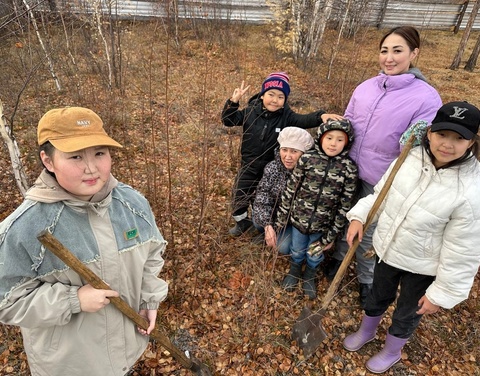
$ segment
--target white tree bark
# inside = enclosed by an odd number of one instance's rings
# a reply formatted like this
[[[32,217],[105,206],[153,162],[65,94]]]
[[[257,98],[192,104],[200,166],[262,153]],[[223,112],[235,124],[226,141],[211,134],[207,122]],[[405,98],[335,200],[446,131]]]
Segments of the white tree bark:
[[[34,14],[31,9],[27,1],[23,0],[23,3],[28,12],[30,18],[40,44],[44,52],[48,65],[50,73],[56,85],[58,91],[61,91],[62,89],[60,82],[55,72],[54,65],[49,53],[44,43],[40,33],[38,27]]]
[[[317,53],[322,40],[326,26],[331,14],[334,0],[292,0],[292,15],[294,19],[295,30],[294,31],[292,51],[293,55],[296,59],[301,59],[307,64]]]
[[[310,28],[307,40],[307,42],[310,47],[307,52],[306,58],[308,60],[315,56],[318,51],[318,48],[322,40],[326,25],[330,17],[334,0],[326,0],[324,3],[324,7],[320,7],[323,1],[315,1],[315,7],[313,21]]]
[[[98,33],[103,43],[105,50],[105,56],[107,61],[108,73],[108,82],[110,90],[113,86],[112,77],[113,77],[112,66],[112,61],[107,41],[103,32],[102,27],[102,19],[101,0],[94,0],[93,5],[94,12],[93,14]]]
[[[8,149],[12,165],[15,180],[20,191],[24,197],[29,186],[26,175],[24,171],[23,165],[20,158],[20,153],[15,139],[11,131],[10,127],[8,127],[3,113],[3,105],[0,99],[0,133]]]

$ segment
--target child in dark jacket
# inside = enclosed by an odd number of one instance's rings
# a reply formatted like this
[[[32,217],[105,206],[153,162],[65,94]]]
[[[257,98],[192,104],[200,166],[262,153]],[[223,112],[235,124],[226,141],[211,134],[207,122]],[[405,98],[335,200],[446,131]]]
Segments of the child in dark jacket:
[[[331,120],[319,127],[315,143],[315,147],[301,157],[289,180],[277,213],[277,227],[283,227],[289,224],[293,226],[292,230],[291,259],[290,270],[283,280],[282,285],[287,291],[293,291],[301,277],[303,281],[303,291],[311,299],[316,298],[316,283],[315,279],[318,268],[324,257],[322,252],[310,253],[306,252],[313,243],[318,242],[323,250],[330,249],[338,235],[342,233],[347,222],[346,214],[351,207],[352,198],[355,192],[358,174],[357,165],[347,156],[354,139],[354,135],[350,122],[346,120]],[[306,266],[302,278],[302,268],[306,261]]]
[[[252,222],[247,211],[254,200],[256,188],[262,176],[266,164],[274,159],[274,151],[278,144],[277,140],[279,132],[287,126],[293,126],[305,129],[317,127],[323,122],[330,118],[335,119],[340,119],[341,115],[327,114],[322,109],[308,114],[298,114],[291,109],[287,103],[287,99],[290,93],[289,76],[284,72],[276,72],[270,74],[262,84],[261,91],[250,98],[247,106],[243,109],[239,109],[239,101],[249,88],[242,82],[241,87],[234,90],[231,98],[226,101],[222,113],[222,122],[226,127],[242,126],[243,130],[241,150],[241,165],[234,184],[232,208],[236,225],[228,232],[232,236],[239,236],[252,227]]]

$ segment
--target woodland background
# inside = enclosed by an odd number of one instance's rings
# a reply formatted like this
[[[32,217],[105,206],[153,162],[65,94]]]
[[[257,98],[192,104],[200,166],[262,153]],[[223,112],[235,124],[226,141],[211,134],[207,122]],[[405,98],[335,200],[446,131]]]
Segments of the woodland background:
[[[306,302],[299,293],[285,293],[278,284],[288,268],[288,260],[259,245],[253,244],[248,236],[232,240],[227,234],[231,225],[230,194],[239,159],[240,129],[226,129],[221,125],[220,114],[224,102],[242,80],[251,85],[250,94],[256,93],[265,77],[272,71],[283,70],[290,74],[292,91],[288,100],[295,110],[303,113],[321,108],[331,112],[343,113],[354,86],[378,73],[378,42],[386,30],[362,27],[346,38],[335,25],[327,28],[317,54],[305,64],[278,48],[278,41],[287,43],[277,25],[256,26],[216,20],[191,20],[172,23],[162,20],[151,22],[108,20],[77,16],[62,17],[36,15],[36,25],[26,16],[0,26],[0,95],[7,128],[18,146],[20,166],[13,166],[9,149],[3,143],[0,155],[0,220],[9,215],[22,200],[22,194],[16,181],[13,167],[19,168],[28,187],[40,172],[37,154],[36,125],[41,116],[49,109],[65,105],[90,107],[103,118],[108,132],[126,147],[114,153],[113,175],[144,193],[151,203],[159,226],[169,243],[162,275],[170,284],[168,299],[160,306],[159,324],[178,346],[189,351],[209,366],[215,375],[368,375],[363,363],[381,347],[390,318],[384,318],[377,339],[354,354],[343,350],[341,343],[345,335],[356,329],[360,318],[356,276],[352,264],[323,322],[329,337],[307,361],[291,339],[292,326]],[[470,298],[456,307],[425,318],[405,348],[403,360],[389,371],[389,375],[480,375],[479,279],[478,274]],[[474,30],[458,69],[450,69],[463,33],[423,29],[421,52],[416,64],[440,93],[443,101],[466,100],[478,106],[480,77],[477,68],[467,71],[462,68],[478,37]],[[0,325],[0,375],[30,375],[18,328]],[[135,368],[135,375],[188,375],[163,349],[152,343]],[[321,275],[318,300],[313,303],[317,309],[329,283]]]

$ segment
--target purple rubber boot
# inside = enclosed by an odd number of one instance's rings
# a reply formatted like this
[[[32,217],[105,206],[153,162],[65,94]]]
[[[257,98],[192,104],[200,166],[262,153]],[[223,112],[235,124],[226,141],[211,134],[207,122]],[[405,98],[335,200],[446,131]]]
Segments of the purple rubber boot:
[[[358,331],[346,337],[343,342],[343,346],[346,350],[351,351],[356,351],[360,349],[363,345],[371,341],[375,338],[376,333],[376,329],[380,322],[383,316],[382,315],[373,317],[364,315],[359,329]]]
[[[373,373],[383,373],[385,372],[401,359],[401,351],[404,346],[408,340],[408,338],[400,338],[387,334],[385,344],[382,350],[367,361],[366,364],[367,369]]]

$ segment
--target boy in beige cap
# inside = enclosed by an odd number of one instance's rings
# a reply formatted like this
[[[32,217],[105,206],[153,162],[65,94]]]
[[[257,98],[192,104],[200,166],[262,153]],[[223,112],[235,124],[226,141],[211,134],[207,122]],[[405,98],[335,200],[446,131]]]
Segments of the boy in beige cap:
[[[126,375],[149,343],[147,335],[154,329],[159,303],[165,299],[168,289],[166,282],[158,277],[164,262],[162,258],[166,243],[156,225],[154,216],[146,199],[132,188],[117,181],[111,174],[110,147],[121,148],[120,144],[106,134],[101,118],[89,109],[78,107],[49,110],[40,120],[38,126],[39,155],[44,169],[18,209],[0,224],[0,322],[21,327],[25,349],[32,376]],[[78,275],[45,249],[35,236],[46,229],[56,237],[96,274],[109,284],[112,290],[99,290],[84,282]],[[147,331],[139,329],[109,302],[119,295],[151,323]]]

